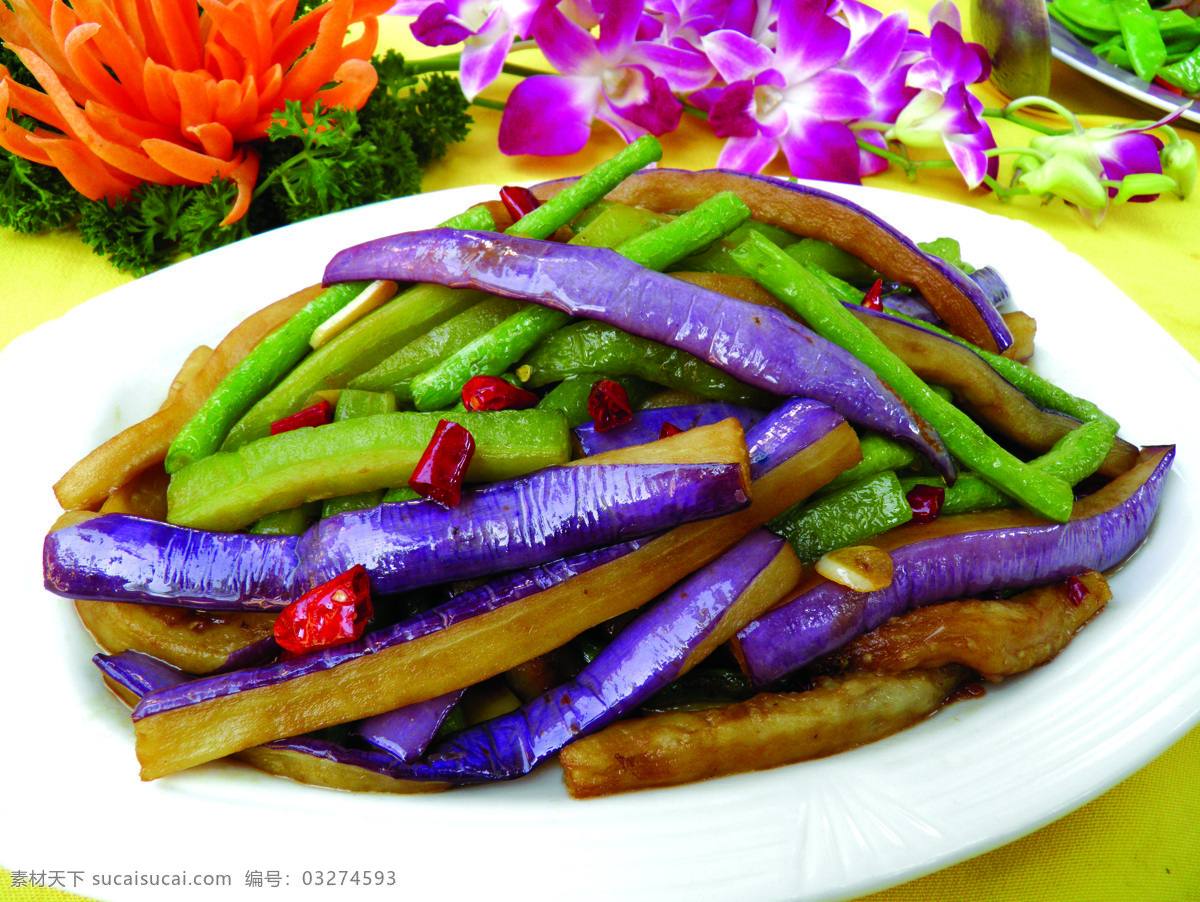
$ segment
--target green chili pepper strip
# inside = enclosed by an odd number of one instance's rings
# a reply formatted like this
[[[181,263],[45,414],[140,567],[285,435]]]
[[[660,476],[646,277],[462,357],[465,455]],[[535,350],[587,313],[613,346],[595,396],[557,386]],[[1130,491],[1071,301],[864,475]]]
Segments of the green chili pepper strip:
[[[414,405],[420,410],[436,410],[451,404],[466,382],[474,375],[497,375],[512,365],[544,338],[556,332],[572,320],[568,314],[532,304],[470,343],[429,371],[414,378],[411,385]],[[661,271],[683,257],[720,239],[749,218],[750,210],[741,199],[730,191],[713,196],[678,218],[657,226],[651,221],[635,220],[631,227],[639,233],[617,246],[617,253],[652,270]]]
[[[910,521],[913,515],[900,481],[894,472],[886,471],[809,502],[798,505],[768,523],[767,527],[787,539],[802,562],[812,563],[831,550],[861,543],[870,537]]]
[[[569,427],[573,428],[591,420],[587,407],[587,401],[593,385],[602,378],[617,382],[625,389],[632,407],[637,409],[656,387],[641,379],[625,375],[614,375],[596,372],[583,372],[569,377],[561,382],[543,396],[536,409],[544,410],[561,410],[566,417]]]
[[[183,427],[170,445],[164,463],[167,473],[172,474],[192,462],[215,452],[231,426],[309,352],[309,339],[315,329],[359,295],[371,283],[351,282],[329,287],[290,318],[286,323],[262,340],[219,384],[207,400]]]
[[[377,391],[392,391],[400,401],[408,405],[412,400],[411,381],[416,376],[432,367],[482,334],[500,323],[523,307],[522,302],[510,298],[487,297],[406,345],[375,367],[349,381],[350,388]]]
[[[918,454],[912,447],[871,431],[865,431],[860,434],[859,439],[862,452],[862,460],[853,467],[841,473],[820,490],[819,494],[825,494],[886,471],[894,471],[913,466],[918,461]]]
[[[1147,0],[1113,0],[1113,6],[1132,67],[1138,76],[1147,81],[1152,81],[1159,68],[1165,64],[1167,56],[1165,45],[1156,20]]]
[[[335,422],[395,412],[397,408],[396,396],[390,392],[376,392],[346,389],[340,392],[334,415]],[[327,518],[347,511],[364,509],[375,506],[381,502],[385,493],[385,489],[372,490],[324,499],[321,504],[320,518]]]
[[[766,408],[771,406],[771,396],[765,392],[748,386],[696,356],[625,332],[615,327],[592,320],[585,320],[570,325],[547,337],[524,358],[523,365],[529,368],[528,385],[535,388],[584,373],[601,372],[610,378],[617,376],[633,376],[670,388],[692,392],[704,398]]]
[[[1032,468],[988,438],[981,428],[965,414],[936,394],[844,307],[828,293],[818,279],[767,240],[754,235],[733,252],[753,278],[786,303],[794,307],[812,329],[855,355],[889,384],[896,393],[939,432],[947,448],[971,470],[1030,509],[1054,521],[1064,522],[1069,518],[1073,501],[1070,486],[1061,480]]]
[[[557,411],[512,410],[491,412],[392,413],[335,422],[313,428],[298,429],[252,442],[233,452],[218,452],[191,465],[173,476],[168,491],[168,522],[203,529],[234,532],[273,511],[291,508],[305,502],[406,484],[441,418],[459,422],[470,431],[477,445],[466,477],[473,482],[506,479],[570,460],[570,438],[563,415]]]

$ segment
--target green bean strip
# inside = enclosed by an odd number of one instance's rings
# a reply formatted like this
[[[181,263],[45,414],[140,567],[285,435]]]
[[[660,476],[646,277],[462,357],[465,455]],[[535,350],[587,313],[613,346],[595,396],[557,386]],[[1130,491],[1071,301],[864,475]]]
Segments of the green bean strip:
[[[976,353],[999,374],[1039,406],[1073,417],[1082,421],[1102,420],[1111,424],[1114,434],[1119,428],[1118,422],[1091,401],[1075,396],[1041,376],[1024,364],[980,348],[936,325],[904,315],[895,311],[888,311],[890,315],[926,329],[966,347]]]
[[[794,307],[812,329],[857,356],[937,430],[951,453],[984,479],[1035,512],[1059,523],[1069,519],[1073,501],[1070,487],[1060,479],[1034,469],[997,445],[965,414],[936,394],[845,308],[831,296],[818,279],[780,249],[761,236],[753,236],[734,251],[735,257],[757,281],[786,303]]]
[[[247,532],[259,535],[302,535],[320,515],[321,502],[311,502],[288,509],[269,513],[248,528]]]
[[[466,382],[474,375],[497,375],[511,366],[540,341],[569,323],[572,319],[567,314],[540,306],[532,305],[515,314],[429,371],[414,378],[411,385],[414,405],[420,410],[436,410],[451,404]],[[615,248],[617,253],[649,269],[661,271],[680,259],[718,240],[749,219],[750,211],[744,202],[732,192],[723,192],[708,199],[674,220],[656,226],[652,221],[635,221],[633,228],[641,232]]]
[[[374,366],[417,336],[483,299],[483,292],[461,291],[424,284],[413,286],[353,324],[302,360],[230,428],[221,445],[223,451],[235,450],[248,442],[269,435],[270,423],[300,410],[315,391],[345,387],[350,378]],[[444,222],[445,227],[483,229],[494,228],[494,222],[485,207],[477,206]]]
[[[1102,419],[1088,422],[1065,437],[1048,452],[1030,463],[1031,467],[1059,478],[1069,485],[1073,485],[1095,473],[1109,453],[1115,433],[1115,423]],[[945,514],[962,513],[1009,506],[1013,502],[1009,496],[986,483],[973,473],[962,473],[953,486],[946,486],[937,478],[914,477],[901,479],[906,492],[918,483],[945,488],[945,497],[941,512]]]
[[[558,194],[518,220],[506,232],[509,236],[542,239],[548,238],[560,227],[570,222],[586,208],[606,195],[629,175],[661,159],[663,146],[654,138],[648,134],[628,145],[610,160],[600,163]]]
[[[219,384],[202,406],[182,428],[169,447],[164,463],[167,473],[172,474],[192,462],[215,452],[231,426],[309,352],[309,338],[318,326],[357,297],[371,283],[351,282],[329,287],[290,318],[286,323],[262,340]]]
[[[886,471],[809,502],[800,504],[769,522],[766,527],[787,539],[802,562],[812,563],[831,550],[857,544],[875,535],[910,521],[913,514],[900,481],[894,472]]]

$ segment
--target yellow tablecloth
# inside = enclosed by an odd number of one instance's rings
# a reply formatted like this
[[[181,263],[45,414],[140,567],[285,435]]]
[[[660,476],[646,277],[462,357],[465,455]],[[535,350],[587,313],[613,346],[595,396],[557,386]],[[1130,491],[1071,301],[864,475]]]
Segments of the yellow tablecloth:
[[[1149,765],[1086,806],[1027,837],[946,870],[869,897],[871,902],[1195,902],[1200,899],[1200,731],[1198,727]],[[915,183],[896,171],[868,180],[873,186],[961,203],[1038,226],[1100,270],[1196,356],[1200,356],[1200,195],[1184,203],[1173,198],[1115,209],[1098,231],[1060,202],[1044,207],[1028,198],[1004,205],[985,192],[967,192],[953,171],[926,170]],[[71,232],[33,238],[0,231],[0,345],[102,292],[129,280],[83,246]],[[495,149],[499,114],[476,108],[472,137],[429,171],[423,187],[432,190],[479,183],[505,183],[575,174],[619,149],[619,138],[600,125],[587,148],[571,158],[506,158]],[[1138,119],[1159,116],[1056,62],[1051,95],[1078,113]],[[679,131],[664,138],[664,166],[704,169],[714,164],[720,146],[701,122],[685,116]],[[35,901],[77,898],[50,888],[14,887],[8,874],[0,870],[0,899]],[[412,42],[402,21],[385,22],[384,41],[415,57],[429,53]],[[885,0],[878,7],[910,9],[914,26],[924,28],[928,0]],[[1013,143],[1021,132],[997,125],[999,144]],[[0,777],[0,817],[13,817],[3,804],[4,777]],[[998,105],[998,98],[985,88],[980,93],[989,105]],[[506,85],[498,85],[485,95],[502,99]],[[1186,136],[1200,146],[1200,134],[1194,127]]]

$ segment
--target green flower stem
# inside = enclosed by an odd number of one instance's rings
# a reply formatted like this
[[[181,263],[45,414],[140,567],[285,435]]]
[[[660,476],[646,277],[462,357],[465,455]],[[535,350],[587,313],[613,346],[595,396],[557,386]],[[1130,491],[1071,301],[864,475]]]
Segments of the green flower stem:
[[[461,53],[453,53],[421,60],[405,61],[405,70],[414,75],[436,72],[453,71],[459,69]]]

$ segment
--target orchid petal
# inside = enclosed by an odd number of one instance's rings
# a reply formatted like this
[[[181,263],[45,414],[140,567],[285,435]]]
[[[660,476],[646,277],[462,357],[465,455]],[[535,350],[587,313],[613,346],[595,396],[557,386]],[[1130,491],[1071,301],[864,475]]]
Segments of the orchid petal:
[[[985,154],[985,150],[995,146],[994,141],[990,141],[978,135],[945,135],[944,144],[948,154],[970,188],[978,187],[983,181],[985,175],[990,175],[994,178],[998,170],[998,162]]]
[[[666,80],[673,90],[682,93],[689,93],[705,87],[711,82],[714,75],[714,68],[705,55],[690,49],[640,42],[631,47],[626,57],[625,62],[645,65],[658,76]]]
[[[471,101],[485,88],[491,84],[501,73],[505,60],[513,42],[514,35],[511,31],[504,34],[501,39],[489,44],[475,44],[469,41],[464,44],[460,62],[460,85],[466,98]]]
[[[428,5],[409,27],[417,41],[427,46],[445,46],[460,43],[470,36],[471,32],[453,19],[446,3],[436,2]]]
[[[721,78],[730,83],[751,78],[756,74],[772,67],[774,60],[774,53],[749,37],[731,30],[721,30],[705,36],[702,40],[702,48]]]
[[[793,129],[781,140],[781,147],[788,161],[789,170],[795,177],[820,179],[845,183],[859,184],[859,149],[853,133],[845,124],[814,119],[796,123]]]
[[[610,0],[597,4],[601,15],[597,47],[600,53],[612,63],[622,61],[628,49],[636,39],[644,3],[631,0]]]
[[[753,86],[747,81],[741,81],[733,84],[724,90],[712,105],[709,111],[709,122],[714,134],[720,138],[743,137],[751,137],[759,134],[759,127],[754,115],[755,107]]]
[[[783,94],[791,107],[799,107],[809,114],[818,116],[825,119],[845,121],[869,115],[872,110],[871,98],[868,90],[853,73],[830,69],[815,75],[799,85],[792,85]]]
[[[906,13],[898,12],[886,18],[851,49],[840,65],[855,73],[867,84],[873,84],[883,80],[891,74],[902,51],[908,28],[908,18]]]
[[[618,91],[605,90],[605,97],[615,114],[621,119],[634,124],[644,130],[657,135],[671,131],[678,127],[682,106],[664,79],[659,78],[643,67],[627,66],[617,70],[622,75],[617,83]]]
[[[527,154],[545,156],[575,153],[585,146],[591,134],[591,123],[596,114],[600,96],[600,82],[599,78],[544,75],[527,77],[515,87],[506,103],[499,130],[499,147],[504,154]]]
[[[879,174],[887,170],[890,162],[884,157],[859,147],[859,176],[870,176]],[[874,129],[855,130],[855,135],[860,143],[865,142],[886,151],[888,148],[886,139],[881,131]]]
[[[556,8],[546,7],[543,15],[538,17],[533,26],[533,36],[546,59],[555,70],[566,75],[578,75],[597,76],[607,67],[597,47],[596,40],[588,30],[568,19]]]
[[[827,16],[822,9],[799,0],[789,0],[780,11],[779,34],[775,65],[792,82],[800,81],[839,62],[844,56],[850,40],[850,30],[843,24]]]
[[[431,5],[431,0],[398,0],[387,10],[386,14],[413,17],[419,16],[423,12],[425,8]]]
[[[737,137],[728,139],[721,150],[716,163],[717,167],[752,173],[761,172],[778,153],[778,143],[774,140],[761,136],[756,137]]]

